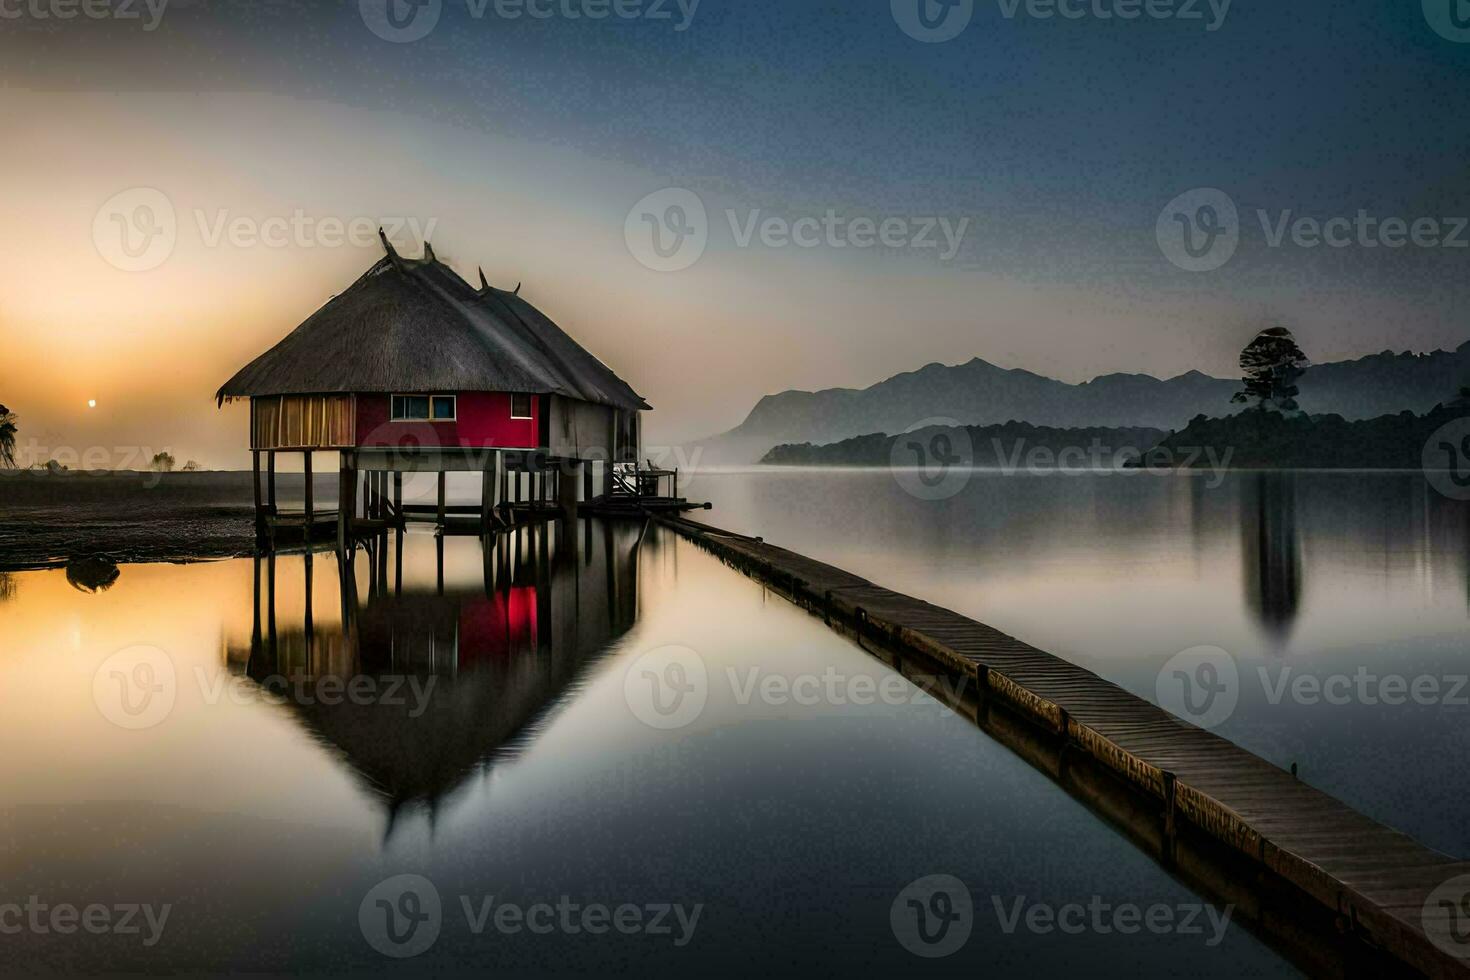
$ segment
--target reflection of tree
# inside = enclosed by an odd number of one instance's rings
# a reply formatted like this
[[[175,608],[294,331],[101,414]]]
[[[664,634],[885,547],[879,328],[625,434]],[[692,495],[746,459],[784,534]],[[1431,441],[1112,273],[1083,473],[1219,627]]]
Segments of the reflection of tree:
[[[1261,625],[1279,645],[1289,634],[1299,610],[1302,582],[1302,566],[1296,515],[1295,482],[1289,474],[1261,473],[1244,488],[1242,496],[1242,526],[1246,600]]]
[[[94,555],[86,557],[73,559],[67,563],[65,572],[67,580],[72,586],[80,591],[90,593],[101,592],[111,588],[121,574],[115,562],[105,555]]]
[[[13,576],[8,573],[0,572],[0,603],[14,598],[17,590],[17,585]]]

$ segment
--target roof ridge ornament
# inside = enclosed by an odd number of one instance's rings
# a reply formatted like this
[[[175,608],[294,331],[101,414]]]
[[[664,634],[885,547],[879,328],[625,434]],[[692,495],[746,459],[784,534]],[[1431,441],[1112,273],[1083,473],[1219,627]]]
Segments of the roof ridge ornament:
[[[383,228],[379,227],[379,233],[380,239],[388,257],[396,269],[401,272],[404,268],[400,257],[386,235]]]
[[[488,291],[490,287],[482,267],[477,266],[481,285],[481,291]]]
[[[424,261],[437,262],[431,243],[426,239],[424,242]]]

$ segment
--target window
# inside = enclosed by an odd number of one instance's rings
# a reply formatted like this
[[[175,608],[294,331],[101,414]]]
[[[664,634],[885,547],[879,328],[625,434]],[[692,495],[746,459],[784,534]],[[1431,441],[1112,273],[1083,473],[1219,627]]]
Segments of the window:
[[[528,394],[511,394],[511,418],[516,419],[533,419],[532,396]]]
[[[402,395],[392,395],[391,400],[391,421],[454,421],[457,417],[456,396]]]

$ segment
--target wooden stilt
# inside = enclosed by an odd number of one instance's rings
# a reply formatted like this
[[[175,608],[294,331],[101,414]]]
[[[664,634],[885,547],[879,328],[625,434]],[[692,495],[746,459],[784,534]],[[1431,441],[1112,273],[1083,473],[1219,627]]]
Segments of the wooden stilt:
[[[495,478],[494,471],[496,454],[492,453],[490,458],[485,461],[485,471],[479,482],[479,533],[486,536],[490,531],[490,513],[495,501]]]
[[[306,537],[309,542],[314,519],[313,454],[311,450],[306,450],[303,455],[304,469],[304,489]]]
[[[314,555],[308,546],[304,558],[304,625],[307,662],[306,666],[309,673],[313,668],[314,626],[313,603],[313,585]]]
[[[394,471],[393,476],[393,500],[397,524],[400,528],[404,525],[403,502],[403,476],[401,472]]]
[[[566,517],[573,520],[577,519],[579,503],[578,498],[578,473],[576,465],[565,461],[558,470],[558,477],[556,491],[557,503]]]
[[[447,473],[441,469],[438,473],[437,490],[437,518],[438,524],[442,529],[446,523]]]
[[[261,475],[260,454],[259,450],[252,450],[252,480],[256,527],[258,534],[264,530],[265,522],[262,507],[262,498],[260,480]]]
[[[395,557],[395,568],[394,595],[400,595],[402,590],[403,548],[405,535],[401,523],[399,528],[395,533],[394,545]]]
[[[355,502],[355,474],[354,461],[349,453],[343,451],[339,471],[338,550],[344,561],[347,557],[351,524]]]
[[[272,450],[268,452],[268,476],[267,480],[268,506],[269,513],[273,516],[277,513],[276,477],[276,451]]]
[[[444,539],[443,535],[438,535],[436,540],[437,594],[441,596],[444,594],[444,559],[445,555],[444,548]]]

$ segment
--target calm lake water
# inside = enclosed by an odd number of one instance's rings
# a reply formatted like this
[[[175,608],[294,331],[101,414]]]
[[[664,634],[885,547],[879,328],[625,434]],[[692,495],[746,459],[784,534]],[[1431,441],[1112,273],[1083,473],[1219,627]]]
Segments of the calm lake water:
[[[1470,856],[1470,825],[1463,802],[1469,782],[1464,767],[1470,701],[1470,504],[1442,497],[1420,474],[1321,472],[1217,477],[1144,474],[1006,475],[993,471],[971,473],[954,497],[918,500],[888,471],[765,470],[701,474],[691,483],[691,497],[715,501],[712,523],[753,534],[958,611],[1080,664],[1149,700],[1159,701],[1159,673],[1177,653],[1200,646],[1218,647],[1238,672],[1238,700],[1226,718],[1192,718],[1285,768],[1296,762],[1303,779],[1423,842],[1457,856]]]
[[[332,553],[191,565],[129,565],[106,592],[81,593],[58,571],[15,573],[0,584],[0,928],[7,903],[170,907],[160,929],[138,914],[139,934],[27,927],[0,936],[10,968],[25,971],[599,974],[673,970],[730,975],[853,972],[1014,975],[1078,969],[1100,976],[1292,976],[1287,962],[1235,924],[1219,935],[1197,895],[1035,769],[852,644],[688,544],[654,529],[586,522],[504,540],[487,554],[474,538],[411,534],[376,558],[360,551],[345,590]],[[1285,485],[1153,477],[1027,478],[977,475],[956,498],[931,502],[908,496],[888,473],[765,471],[697,475],[688,493],[717,503],[708,519],[798,549],[975,616],[1154,698],[1158,671],[1178,651],[1205,643],[1230,651],[1242,676],[1237,707],[1218,730],[1434,846],[1470,854],[1456,809],[1465,707],[1270,703],[1255,669],[1449,676],[1466,670],[1469,543],[1464,512],[1406,476],[1301,476]],[[912,956],[890,922],[913,882],[934,874],[962,881],[975,906],[969,941],[942,960]],[[1195,929],[1038,931],[1013,915],[1091,905],[1163,909]]]

